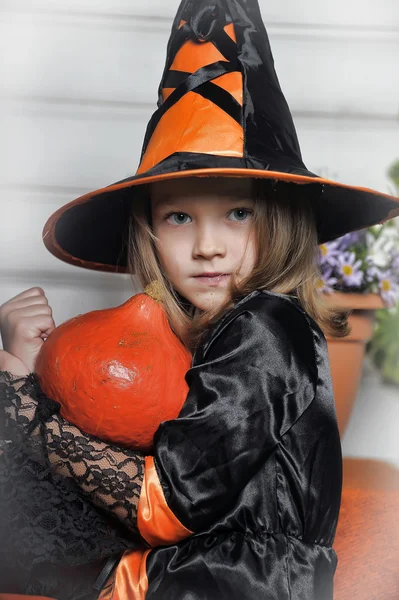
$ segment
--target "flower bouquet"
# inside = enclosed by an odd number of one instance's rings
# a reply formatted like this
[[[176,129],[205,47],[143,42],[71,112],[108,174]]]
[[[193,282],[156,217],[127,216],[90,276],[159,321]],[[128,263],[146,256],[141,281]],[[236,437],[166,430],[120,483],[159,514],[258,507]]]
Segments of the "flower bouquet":
[[[378,225],[345,235],[337,239],[320,246],[319,264],[321,276],[319,282],[319,288],[321,292],[329,293],[336,292],[376,293],[380,295],[386,307],[391,308],[397,306],[399,299],[399,218],[395,218],[382,225]],[[399,161],[395,161],[388,170],[388,175],[395,189],[389,191],[393,195],[399,195]]]
[[[376,293],[380,295],[386,307],[390,308],[395,307],[399,300],[399,219],[394,219],[383,225],[378,225],[356,232],[352,232],[320,246],[319,263],[320,268],[319,291],[326,293],[338,292]]]
[[[379,371],[384,382],[399,385],[399,217],[381,225],[377,225],[357,232],[353,232],[320,246],[319,261],[320,274],[319,287],[320,291],[329,294],[336,292],[364,294],[379,294],[386,308],[375,310],[374,336],[367,342],[366,351]],[[388,174],[395,188],[391,193],[399,195],[399,160],[389,168]]]

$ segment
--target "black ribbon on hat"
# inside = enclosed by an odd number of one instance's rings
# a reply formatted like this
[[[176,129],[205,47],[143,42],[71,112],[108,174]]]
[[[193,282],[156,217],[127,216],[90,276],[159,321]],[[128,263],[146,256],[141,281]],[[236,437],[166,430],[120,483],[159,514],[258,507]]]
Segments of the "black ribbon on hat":
[[[220,87],[212,83],[212,80],[224,74],[238,71],[237,64],[221,61],[208,65],[200,69],[193,74],[179,71],[170,71],[165,81],[165,87],[176,87],[174,91],[156,113],[156,120],[159,121],[162,115],[184,95],[189,91],[193,91],[216,104],[237,122],[241,124],[242,116],[242,108],[238,101],[228,92]]]

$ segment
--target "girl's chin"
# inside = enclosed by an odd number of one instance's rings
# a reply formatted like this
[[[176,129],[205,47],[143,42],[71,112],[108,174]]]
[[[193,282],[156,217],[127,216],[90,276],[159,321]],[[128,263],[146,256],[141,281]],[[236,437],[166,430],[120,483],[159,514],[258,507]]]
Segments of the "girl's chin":
[[[223,289],[214,289],[193,295],[190,299],[190,302],[197,308],[201,310],[207,310],[214,309],[221,305],[227,298],[227,290]]]

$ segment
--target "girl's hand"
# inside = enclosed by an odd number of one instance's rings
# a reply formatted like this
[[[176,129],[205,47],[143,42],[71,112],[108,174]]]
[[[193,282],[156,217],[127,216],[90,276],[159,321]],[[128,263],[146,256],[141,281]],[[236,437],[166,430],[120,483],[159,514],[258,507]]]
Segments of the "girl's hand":
[[[0,349],[0,371],[6,371],[17,377],[23,377],[28,376],[30,372],[24,363],[18,358],[17,358],[6,351]]]
[[[52,311],[44,292],[40,287],[33,287],[21,293],[0,306],[0,332],[4,350],[18,359],[28,368],[30,373],[34,371],[37,356],[45,340],[56,327],[52,315]]]

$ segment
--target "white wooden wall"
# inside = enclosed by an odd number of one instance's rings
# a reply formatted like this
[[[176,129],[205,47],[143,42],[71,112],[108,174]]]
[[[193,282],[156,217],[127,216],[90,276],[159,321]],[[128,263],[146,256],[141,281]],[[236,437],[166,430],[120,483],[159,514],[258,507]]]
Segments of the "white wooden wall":
[[[41,232],[46,219],[60,206],[85,193],[135,174],[146,125],[155,107],[157,90],[163,69],[171,25],[179,0],[0,0],[0,304],[25,289],[38,284],[45,289],[57,325],[76,314],[120,304],[136,291],[128,276],[93,272],[63,263],[51,255],[42,244]],[[348,183],[389,192],[386,169],[399,155],[398,99],[399,95],[399,0],[283,0],[260,0],[261,10],[271,41],[277,71],[296,124],[305,164],[314,172]]]

